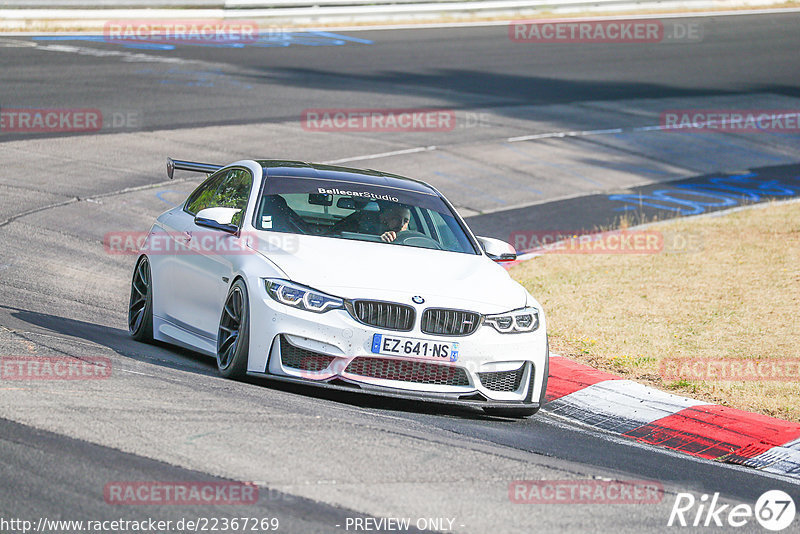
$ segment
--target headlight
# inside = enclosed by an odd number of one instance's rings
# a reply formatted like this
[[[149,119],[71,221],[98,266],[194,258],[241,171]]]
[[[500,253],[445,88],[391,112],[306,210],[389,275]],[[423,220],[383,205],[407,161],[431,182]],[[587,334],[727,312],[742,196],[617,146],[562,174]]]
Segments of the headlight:
[[[277,302],[300,309],[317,313],[323,313],[329,310],[343,308],[343,300],[337,297],[331,296],[311,288],[283,280],[279,279],[265,279],[265,286],[268,294]]]
[[[483,322],[492,326],[500,333],[518,333],[535,331],[539,326],[539,310],[533,307],[528,307],[501,314],[484,316]]]

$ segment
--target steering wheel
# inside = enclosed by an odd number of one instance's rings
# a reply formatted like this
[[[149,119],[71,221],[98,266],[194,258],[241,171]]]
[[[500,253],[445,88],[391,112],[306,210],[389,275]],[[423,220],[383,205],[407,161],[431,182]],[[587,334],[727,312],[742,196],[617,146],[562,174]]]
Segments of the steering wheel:
[[[441,245],[433,239],[426,235],[420,232],[408,230],[397,233],[393,243],[398,244],[440,250],[442,249]]]

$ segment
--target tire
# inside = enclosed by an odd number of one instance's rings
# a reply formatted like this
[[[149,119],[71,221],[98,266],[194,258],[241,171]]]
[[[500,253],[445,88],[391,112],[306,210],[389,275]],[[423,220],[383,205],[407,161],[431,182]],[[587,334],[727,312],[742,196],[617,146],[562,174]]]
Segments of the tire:
[[[217,340],[217,365],[220,375],[226,378],[237,379],[245,378],[246,374],[249,352],[249,304],[247,287],[242,279],[237,279],[232,285],[225,300],[219,326]]]
[[[151,343],[153,338],[152,285],[152,275],[149,260],[145,255],[138,260],[133,272],[129,305],[128,324],[129,332],[132,338],[140,342]]]

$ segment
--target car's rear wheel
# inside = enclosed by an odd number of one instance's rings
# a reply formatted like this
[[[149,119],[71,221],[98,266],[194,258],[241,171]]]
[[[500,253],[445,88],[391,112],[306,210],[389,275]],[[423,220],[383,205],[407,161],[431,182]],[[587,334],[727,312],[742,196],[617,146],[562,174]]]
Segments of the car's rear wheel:
[[[145,342],[153,342],[152,286],[151,273],[149,261],[145,255],[138,260],[134,270],[131,285],[131,291],[129,303],[128,325],[130,334],[135,340]]]
[[[249,350],[249,303],[246,285],[242,279],[238,279],[234,283],[228,293],[223,309],[218,331],[217,344],[217,363],[220,374],[227,378],[239,379],[244,377],[246,373]]]

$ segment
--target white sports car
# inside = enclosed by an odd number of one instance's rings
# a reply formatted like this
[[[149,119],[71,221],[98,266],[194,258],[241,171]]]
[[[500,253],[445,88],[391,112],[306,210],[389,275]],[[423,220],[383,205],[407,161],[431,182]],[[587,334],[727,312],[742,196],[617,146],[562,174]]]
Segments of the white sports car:
[[[512,245],[495,239],[475,237],[453,207],[435,188],[423,182],[381,172],[283,160],[243,160],[224,166],[168,160],[168,176],[178,169],[211,174],[181,205],[161,214],[151,228],[134,269],[129,308],[129,331],[137,341],[159,340],[213,356],[223,377],[238,378],[248,375],[398,397],[474,406],[496,415],[529,416],[543,404],[547,381],[549,355],[544,312],[535,299],[496,262],[516,259]]]

